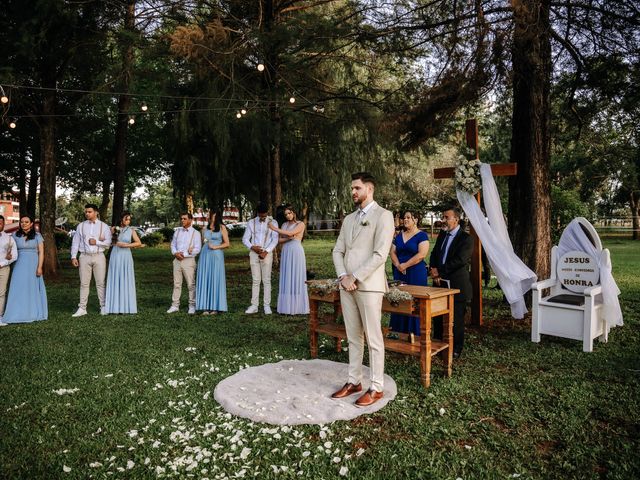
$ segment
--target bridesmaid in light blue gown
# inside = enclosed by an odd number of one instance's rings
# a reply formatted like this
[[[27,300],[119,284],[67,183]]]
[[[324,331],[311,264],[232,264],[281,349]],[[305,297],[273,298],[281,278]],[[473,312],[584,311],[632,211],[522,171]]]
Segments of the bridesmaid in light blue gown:
[[[130,212],[122,212],[119,228],[112,227],[112,233],[115,242],[110,254],[107,279],[105,307],[108,314],[137,314],[135,275],[131,249],[141,246],[141,242],[135,230],[131,226],[131,217]],[[117,233],[117,241],[115,236]]]
[[[284,212],[287,221],[283,224],[281,229],[270,224],[268,228],[280,234],[279,242],[283,244],[280,263],[280,271],[279,292],[277,304],[277,312],[281,314],[298,315],[309,313],[309,301],[306,283],[306,257],[301,243],[304,235],[305,227],[304,223],[297,220],[296,212],[291,205],[286,205]]]
[[[202,237],[203,245],[198,259],[196,286],[196,310],[202,310],[204,315],[227,311],[226,281],[223,249],[228,248],[230,244],[227,229],[222,223],[222,216],[219,210],[209,214],[208,227],[202,231]]]
[[[7,324],[16,323],[24,323],[48,319],[47,297],[42,273],[44,257],[44,245],[42,235],[35,231],[33,218],[24,214],[20,219],[20,228],[15,235],[15,239],[18,251],[18,257],[13,268],[5,313],[2,321]]]

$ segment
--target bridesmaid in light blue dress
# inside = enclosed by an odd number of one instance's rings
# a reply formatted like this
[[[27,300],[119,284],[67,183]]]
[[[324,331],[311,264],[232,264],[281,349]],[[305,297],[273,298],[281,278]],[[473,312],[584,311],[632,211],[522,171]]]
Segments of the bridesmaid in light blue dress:
[[[284,212],[287,221],[283,224],[281,229],[270,224],[268,228],[280,234],[279,242],[283,244],[280,263],[280,271],[279,292],[277,304],[277,312],[281,314],[298,315],[309,313],[309,301],[306,283],[306,257],[301,243],[304,235],[305,227],[304,223],[297,220],[296,212],[291,205],[286,205]]]
[[[141,246],[141,242],[135,230],[131,226],[131,214],[126,211],[122,213],[118,232],[116,227],[112,227],[112,234],[115,242],[110,254],[107,279],[105,307],[108,314],[137,314],[135,275],[131,249]],[[115,239],[117,232],[117,241]]]
[[[42,273],[44,257],[44,247],[42,234],[35,232],[33,218],[25,215],[20,218],[20,227],[15,236],[16,245],[18,250],[18,257],[12,271],[6,310],[2,321],[7,324],[16,323],[24,323],[48,319],[47,297]]]
[[[227,229],[222,223],[222,216],[219,210],[209,214],[208,227],[202,231],[203,245],[198,259],[196,286],[196,310],[202,310],[204,315],[227,311],[226,279],[223,249],[228,248],[230,244]]]

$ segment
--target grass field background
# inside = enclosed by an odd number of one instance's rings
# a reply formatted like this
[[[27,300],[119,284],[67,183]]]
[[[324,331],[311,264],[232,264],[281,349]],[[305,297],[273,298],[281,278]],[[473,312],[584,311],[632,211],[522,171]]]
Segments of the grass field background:
[[[100,316],[93,287],[88,316],[72,319],[78,300],[78,276],[63,252],[61,280],[48,283],[49,321],[0,328],[0,478],[209,478],[390,478],[394,479],[561,478],[602,478],[631,479],[640,477],[640,316],[639,243],[612,238],[604,243],[610,248],[626,326],[612,330],[607,344],[596,343],[593,354],[582,353],[581,342],[544,337],[541,344],[530,343],[530,322],[512,320],[498,290],[486,290],[484,327],[468,327],[464,355],[454,363],[453,377],[445,380],[439,360],[434,363],[432,387],[426,390],[420,386],[417,360],[387,353],[386,372],[397,381],[399,396],[379,413],[323,426],[274,427],[229,416],[215,402],[212,392],[216,383],[244,367],[293,358],[309,358],[307,317],[244,315],[250,299],[250,272],[246,252],[237,239],[226,253],[229,313],[212,317],[186,315],[186,288],[180,314],[167,315],[172,290],[171,257],[166,247],[135,250],[139,314],[134,316]],[[330,255],[333,239],[305,240],[308,266],[320,278],[334,276]],[[348,354],[332,351],[330,339],[323,339],[320,357],[346,363]],[[273,305],[277,296],[277,276],[274,272]]]

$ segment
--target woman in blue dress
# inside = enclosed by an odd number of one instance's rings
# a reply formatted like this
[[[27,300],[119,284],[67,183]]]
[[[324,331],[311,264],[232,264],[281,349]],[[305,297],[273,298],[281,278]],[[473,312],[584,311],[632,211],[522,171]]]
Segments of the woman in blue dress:
[[[141,247],[141,242],[135,230],[131,226],[131,213],[124,211],[121,216],[119,226],[112,227],[112,238],[114,242],[110,255],[107,279],[105,307],[108,314],[137,314],[135,275],[131,248]]]
[[[48,319],[47,297],[43,277],[44,246],[41,234],[35,231],[33,218],[24,214],[20,219],[20,226],[15,235],[15,240],[18,251],[18,257],[12,271],[6,310],[2,321],[7,324],[16,323],[24,323]]]
[[[197,267],[196,290],[196,310],[202,310],[204,315],[227,311],[226,279],[223,249],[230,247],[230,243],[227,229],[222,223],[222,216],[220,211],[210,212],[207,228],[202,231],[203,246],[200,253]]]
[[[280,263],[280,271],[279,292],[277,304],[277,312],[281,314],[297,315],[309,313],[309,301],[306,283],[306,260],[304,250],[301,243],[304,236],[305,226],[303,222],[297,220],[296,212],[291,205],[286,205],[284,212],[286,220],[280,229],[270,224],[268,228],[280,234],[279,242],[283,244]]]
[[[427,286],[428,272],[424,260],[429,251],[429,239],[426,233],[418,229],[416,217],[410,210],[403,213],[404,230],[399,232],[394,239],[391,249],[390,256],[392,260],[394,279],[410,285]],[[396,332],[420,334],[420,326],[419,317],[393,314],[390,321],[390,329]]]

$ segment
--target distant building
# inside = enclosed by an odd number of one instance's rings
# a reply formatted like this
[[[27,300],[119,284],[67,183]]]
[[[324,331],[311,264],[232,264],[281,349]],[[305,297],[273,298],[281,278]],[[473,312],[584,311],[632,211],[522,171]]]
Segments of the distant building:
[[[20,205],[18,200],[17,193],[11,192],[2,192],[0,195],[0,215],[4,216],[6,224],[9,224],[19,222],[20,218]]]

